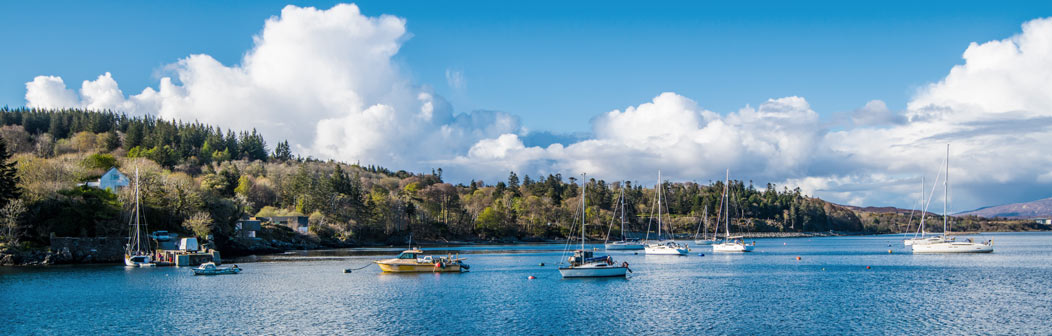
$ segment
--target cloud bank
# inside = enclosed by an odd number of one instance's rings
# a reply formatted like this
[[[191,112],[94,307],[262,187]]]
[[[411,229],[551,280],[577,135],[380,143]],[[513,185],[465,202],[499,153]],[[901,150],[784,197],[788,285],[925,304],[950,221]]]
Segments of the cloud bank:
[[[803,97],[781,97],[723,114],[704,109],[699,102],[672,92],[661,93],[648,102],[594,115],[588,133],[565,135],[527,131],[515,115],[497,111],[455,112],[443,98],[424,85],[412,83],[392,59],[408,39],[405,20],[394,16],[366,17],[353,5],[339,5],[327,10],[286,6],[279,16],[269,18],[238,65],[224,65],[205,54],[190,55],[164,68],[170,75],[161,79],[157,88],[145,88],[139,94],[125,95],[108,72],[82,84],[76,93],[57,76],[38,76],[26,84],[27,105],[37,107],[77,107],[123,111],[137,115],[149,114],[169,119],[196,120],[235,129],[259,128],[271,143],[286,139],[303,155],[422,171],[441,166],[452,181],[504,179],[510,170],[531,175],[560,173],[566,176],[584,173],[609,180],[628,179],[651,184],[659,168],[670,179],[704,182],[721,178],[725,168],[731,168],[731,177],[803,188],[805,192],[834,201],[853,204],[911,206],[919,196],[919,176],[935,176],[946,143],[952,143],[951,176],[957,210],[992,204],[1046,197],[1052,181],[1052,159],[1043,155],[1052,145],[1048,132],[1052,122],[1052,19],[1038,19],[1023,24],[1021,34],[1002,40],[970,44],[963,54],[964,64],[954,66],[946,77],[919,90],[903,111],[890,108],[880,100],[869,101],[845,117],[852,121],[847,127],[829,128]],[[467,86],[461,70],[446,70],[447,85],[456,90]]]

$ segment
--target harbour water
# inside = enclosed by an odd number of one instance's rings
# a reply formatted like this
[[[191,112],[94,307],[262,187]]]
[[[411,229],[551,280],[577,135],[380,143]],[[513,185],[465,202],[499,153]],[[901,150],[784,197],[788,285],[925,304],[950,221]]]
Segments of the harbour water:
[[[619,261],[628,261],[633,272],[627,279],[562,279],[555,267],[565,246],[556,244],[424,248],[426,253],[460,252],[472,271],[458,274],[382,274],[376,266],[344,274],[344,270],[399,253],[400,248],[315,251],[265,257],[259,262],[241,263],[243,274],[195,278],[187,268],[128,269],[122,266],[69,266],[0,269],[0,335],[113,334],[383,334],[406,335],[435,334],[889,334],[1050,334],[1052,325],[1052,233],[1000,233],[981,236],[994,239],[996,250],[993,254],[913,255],[902,245],[902,235],[773,239],[757,239],[757,251],[747,254],[713,254],[708,246],[693,246],[689,256],[648,256],[628,250],[609,253]]]

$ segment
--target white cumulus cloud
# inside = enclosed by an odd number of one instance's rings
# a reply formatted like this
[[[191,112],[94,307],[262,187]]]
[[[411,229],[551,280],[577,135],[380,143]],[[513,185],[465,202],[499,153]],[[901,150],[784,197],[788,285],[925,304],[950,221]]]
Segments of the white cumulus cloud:
[[[109,72],[83,84],[78,98],[58,77],[40,76],[27,84],[27,105],[35,107],[77,107],[123,111],[139,115],[152,114],[167,119],[194,120],[236,129],[259,129],[273,143],[287,138],[303,154],[410,169],[427,169],[431,158],[452,156],[470,148],[477,140],[520,130],[518,118],[501,112],[485,111],[455,115],[447,102],[429,90],[411,83],[392,59],[408,37],[404,19],[392,16],[366,17],[352,4],[341,4],[326,10],[286,6],[278,16],[267,19],[262,30],[254,39],[254,46],[237,65],[227,66],[204,54],[191,55],[165,68],[175,76],[162,78],[158,89],[146,88],[140,93],[126,98]]]
[[[670,179],[704,182],[721,178],[727,167],[734,178],[799,187],[809,194],[849,204],[912,206],[919,197],[919,177],[936,175],[946,142],[952,144],[951,179],[956,209],[1046,197],[1052,184],[1052,156],[1047,156],[1052,141],[1052,19],[1038,19],[1023,24],[1021,34],[1001,40],[970,44],[963,54],[964,63],[953,67],[944,79],[921,88],[903,110],[888,107],[883,101],[873,100],[851,113],[851,125],[831,131],[803,97],[778,97],[728,113],[711,112],[700,102],[673,92],[660,93],[650,101],[595,115],[589,135],[560,138],[543,146],[529,146],[531,135],[514,115],[497,111],[454,112],[450,104],[426,86],[411,82],[393,58],[408,38],[405,19],[387,15],[367,18],[356,6],[343,4],[326,10],[286,6],[279,15],[268,19],[239,64],[225,66],[207,54],[190,55],[165,68],[170,75],[137,94],[125,95],[109,72],[82,84],[76,93],[57,76],[38,76],[26,84],[28,106],[49,108],[72,107],[106,109],[214,124],[233,129],[259,129],[272,143],[288,138],[300,154],[414,170],[443,167],[452,181],[503,179],[511,169],[522,174],[580,174],[611,180],[628,179],[650,184],[659,169]],[[449,68],[445,76],[450,88],[461,90],[467,86],[462,72]]]

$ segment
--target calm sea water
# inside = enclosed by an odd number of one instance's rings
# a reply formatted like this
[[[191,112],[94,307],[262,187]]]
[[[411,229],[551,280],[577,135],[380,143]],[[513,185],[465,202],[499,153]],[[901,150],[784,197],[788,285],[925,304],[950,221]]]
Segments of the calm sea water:
[[[121,266],[70,266],[39,268],[0,268],[0,334],[216,334],[396,334],[677,334],[1052,334],[1052,234],[1046,233],[985,234],[995,240],[996,252],[982,255],[911,255],[902,245],[900,236],[757,239],[757,251],[749,254],[712,254],[709,247],[694,247],[690,256],[647,256],[628,251],[611,253],[618,260],[628,260],[634,272],[626,279],[561,279],[556,267],[563,245],[472,246],[424,249],[437,253],[456,251],[467,257],[472,272],[457,274],[383,274],[374,266],[347,274],[342,271],[396,253],[401,249],[358,249],[295,253],[264,258],[263,262],[241,263],[243,274],[211,277],[192,276],[187,268],[127,269]]]

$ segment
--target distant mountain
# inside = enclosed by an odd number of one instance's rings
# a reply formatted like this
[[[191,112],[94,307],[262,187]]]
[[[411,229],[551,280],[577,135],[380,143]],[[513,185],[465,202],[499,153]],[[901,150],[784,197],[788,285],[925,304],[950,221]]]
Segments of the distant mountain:
[[[956,214],[954,216],[974,215],[989,218],[1001,217],[1015,219],[1040,218],[1052,218],[1052,198],[1046,198],[1029,202],[1001,205],[981,208]]]
[[[857,212],[882,213],[895,213],[907,215],[916,210],[898,208],[894,207],[872,207],[874,206],[863,207],[847,205],[840,205],[850,209]],[[928,212],[929,216],[933,216],[938,215],[931,212]],[[921,213],[918,210],[916,213],[917,214]]]

